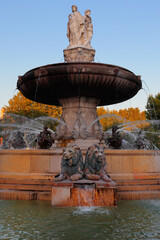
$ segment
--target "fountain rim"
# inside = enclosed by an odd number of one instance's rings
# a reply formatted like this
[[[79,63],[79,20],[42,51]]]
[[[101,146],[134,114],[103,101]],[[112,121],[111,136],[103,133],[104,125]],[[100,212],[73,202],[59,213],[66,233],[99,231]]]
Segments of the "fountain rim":
[[[59,63],[45,65],[34,68],[25,73],[22,77],[20,75],[17,83],[17,88],[21,91],[23,95],[33,101],[39,102],[45,104],[60,106],[59,99],[69,98],[74,97],[87,97],[100,99],[98,106],[109,105],[125,101],[131,98],[142,88],[142,84],[141,79],[137,76],[131,71],[125,68],[115,65],[107,64],[103,63],[87,62],[65,62]],[[48,98],[48,92],[42,92],[42,87],[40,91],[40,85],[38,85],[39,93],[41,90],[41,94],[36,101],[34,95],[29,92],[27,94],[26,87],[30,81],[32,82],[32,86],[37,84],[39,80],[43,84],[48,81],[47,78],[51,80],[51,76],[57,76],[61,81],[54,81],[54,87],[58,89],[59,93],[51,96],[50,90],[47,83],[47,87],[45,90],[49,90],[50,99],[46,101],[46,95]],[[75,79],[70,81],[70,76],[74,76],[74,78],[77,78],[77,74],[85,77],[87,84],[90,84],[87,76],[90,77],[92,89],[91,94],[84,87],[84,81],[82,78],[80,82],[76,79]],[[108,84],[113,94],[119,84],[122,94],[117,97],[117,100],[113,99],[111,95],[109,98],[110,92],[105,92],[105,89],[107,89],[107,85],[105,85],[105,88],[103,87],[106,82]],[[69,88],[66,95],[66,89],[60,86],[61,83],[65,84],[69,81],[71,85],[73,83],[72,88],[72,93]],[[130,97],[128,93],[125,97],[123,93],[124,92],[125,86],[130,82],[132,82],[131,88],[127,87],[130,92]],[[98,80],[98,77],[100,81],[96,81],[97,85],[92,77],[94,75]],[[103,79],[103,76],[109,77],[107,81]],[[116,88],[113,86],[116,81]],[[104,96],[109,93],[108,97]],[[97,93],[97,86],[99,90]],[[35,87],[36,92],[37,87]],[[125,83],[126,80],[128,83]],[[82,87],[79,85],[82,84]],[[65,83],[65,79],[67,80]],[[123,80],[121,83],[121,79]]]
[[[136,76],[133,72],[123,67],[116,65],[104,63],[92,62],[63,62],[59,63],[56,63],[44,65],[31,69],[24,74],[23,77],[25,74],[29,74],[28,73],[33,71],[36,70],[43,68],[55,66],[68,65],[76,65],[80,64],[86,65],[90,64],[88,65],[107,66],[105,67],[109,66],[107,67],[117,68],[121,70],[123,70],[131,73],[135,75]]]

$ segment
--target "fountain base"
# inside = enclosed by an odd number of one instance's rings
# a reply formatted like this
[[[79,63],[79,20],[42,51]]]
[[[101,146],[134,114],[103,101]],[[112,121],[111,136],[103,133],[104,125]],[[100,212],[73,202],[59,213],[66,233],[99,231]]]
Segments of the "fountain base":
[[[79,206],[116,206],[117,204],[117,189],[116,185],[113,181],[109,182],[106,182],[102,180],[96,181],[86,180],[82,179],[84,180],[75,181],[71,181],[67,180],[60,182],[54,182],[52,188],[52,195],[51,199],[52,203],[52,206],[68,206],[72,207]]]

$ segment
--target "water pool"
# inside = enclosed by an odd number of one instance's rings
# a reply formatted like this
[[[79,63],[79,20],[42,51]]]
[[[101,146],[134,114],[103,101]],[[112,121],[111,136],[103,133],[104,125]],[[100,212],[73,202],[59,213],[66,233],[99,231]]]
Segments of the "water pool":
[[[88,207],[66,208],[55,208],[50,205],[50,202],[34,201],[6,201],[0,200],[0,239],[10,240],[11,239],[17,240],[28,239],[35,240],[33,239],[54,240],[64,239],[73,240],[87,240],[91,239],[102,240],[113,240],[117,239],[126,240],[135,240],[143,239],[147,240],[154,239],[160,239],[160,200],[127,201],[119,201],[117,207],[103,208],[105,207]]]

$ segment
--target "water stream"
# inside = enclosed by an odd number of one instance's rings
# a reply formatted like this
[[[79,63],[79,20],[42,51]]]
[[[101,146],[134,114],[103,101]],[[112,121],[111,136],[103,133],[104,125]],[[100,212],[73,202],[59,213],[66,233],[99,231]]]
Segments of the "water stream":
[[[23,116],[10,113],[9,114],[5,114],[3,119],[0,120],[0,135],[5,138],[4,139],[4,141],[6,137],[6,141],[4,145],[4,148],[9,148],[9,146],[8,142],[12,142],[12,141],[16,136],[18,131],[19,132],[20,132],[28,148],[33,148],[35,142],[39,133],[43,130],[44,125],[50,122],[58,122],[63,124],[66,125],[64,122],[59,119],[53,117],[45,116],[38,117],[33,119],[29,118]],[[51,133],[54,134],[56,133],[52,130],[53,129],[48,128]]]
[[[4,144],[3,148],[10,148],[8,142],[12,142],[12,139],[16,138],[17,131],[21,133],[24,140],[28,148],[35,148],[35,142],[39,133],[43,130],[43,126],[50,122],[57,122],[67,126],[65,122],[59,119],[47,116],[43,116],[32,119],[22,116],[9,113],[11,114],[5,114],[3,119],[0,120],[0,135],[7,139],[5,144]],[[126,119],[121,117],[114,114],[106,114],[97,118],[89,125],[87,130],[93,126],[96,122],[103,118],[107,118],[107,119],[111,117],[119,121],[118,131],[122,137],[122,149],[135,149],[135,142],[141,129],[137,125],[149,124],[157,127],[157,132],[149,131],[143,131],[144,139],[146,134],[151,134],[154,136],[160,136],[160,120],[151,120],[133,121],[129,121]],[[146,149],[153,149],[157,150],[157,147],[152,144],[151,142],[146,139]],[[104,132],[104,138],[106,139],[112,135],[111,129]],[[49,127],[49,131],[55,136],[55,132],[51,129]],[[132,130],[128,130],[129,127]]]

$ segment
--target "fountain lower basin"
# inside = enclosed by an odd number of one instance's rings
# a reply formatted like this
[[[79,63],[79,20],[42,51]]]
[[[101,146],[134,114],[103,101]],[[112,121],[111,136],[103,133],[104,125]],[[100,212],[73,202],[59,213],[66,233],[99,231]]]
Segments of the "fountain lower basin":
[[[52,186],[55,175],[60,172],[60,168],[63,149],[49,150],[1,150],[0,155],[0,199],[11,200],[46,200],[51,201]],[[146,150],[105,150],[106,159],[108,167],[108,173],[113,181],[115,181],[117,185],[117,194],[118,200],[129,200],[152,199],[160,198],[160,151]],[[84,156],[86,151],[81,151]]]

